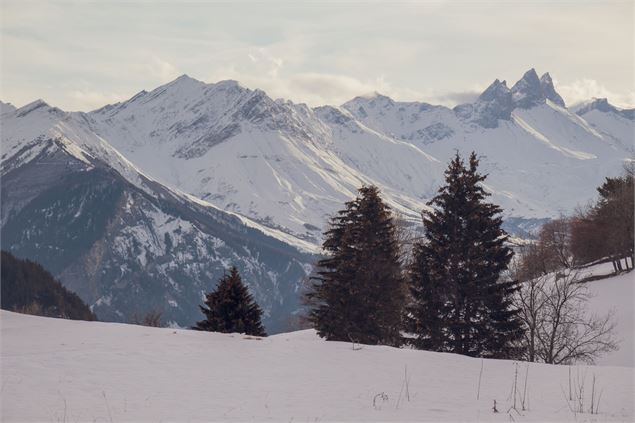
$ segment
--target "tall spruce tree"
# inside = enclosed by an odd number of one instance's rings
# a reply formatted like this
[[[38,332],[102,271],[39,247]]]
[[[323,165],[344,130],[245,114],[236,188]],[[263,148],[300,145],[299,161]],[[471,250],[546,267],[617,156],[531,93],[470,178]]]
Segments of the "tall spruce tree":
[[[471,154],[467,167],[457,153],[445,173],[445,184],[429,203],[433,210],[422,214],[426,237],[415,246],[413,259],[407,273],[412,303],[407,308],[407,326],[416,337],[412,342],[416,347],[438,351],[454,352],[471,356],[494,357],[512,357],[518,352],[515,346],[522,333],[522,326],[517,317],[518,311],[511,307],[510,297],[517,288],[517,282],[501,281],[500,277],[512,258],[513,252],[505,244],[508,238],[501,226],[500,207],[485,201],[488,194],[480,184],[487,178],[477,172],[478,160],[475,153]]]
[[[328,255],[318,263],[318,269],[311,292],[307,294],[308,302],[312,307],[309,317],[319,335],[329,340],[352,341],[367,344],[399,345],[401,341],[402,313],[406,290],[401,273],[399,250],[394,222],[389,207],[382,202],[377,187],[370,186],[360,188],[358,197],[347,204],[330,222],[330,229],[326,232],[323,247]]]
[[[261,321],[262,311],[243,283],[236,267],[232,267],[229,274],[225,275],[220,281],[216,289],[213,292],[206,294],[205,306],[198,306],[207,318],[196,323],[193,329],[204,331],[211,331],[225,333],[243,333],[256,336],[267,336]]]

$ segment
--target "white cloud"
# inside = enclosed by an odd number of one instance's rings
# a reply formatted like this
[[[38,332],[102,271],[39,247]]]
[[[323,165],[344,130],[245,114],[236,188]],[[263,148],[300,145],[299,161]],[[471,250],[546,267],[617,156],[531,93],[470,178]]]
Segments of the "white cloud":
[[[141,67],[146,73],[157,79],[162,83],[168,82],[178,77],[183,73],[178,70],[176,66],[156,56],[151,56],[146,63],[142,63]]]
[[[89,108],[119,99],[115,93],[127,93],[126,98],[142,89],[151,89],[184,73],[209,82],[232,78],[252,88],[262,88],[274,97],[282,97],[310,104],[338,104],[355,96],[377,91],[399,100],[419,100],[451,106],[470,100],[495,78],[518,77],[531,66],[547,71],[564,82],[557,87],[569,103],[600,95],[621,106],[634,105],[632,81],[633,71],[632,2],[565,2],[460,2],[430,1],[393,4],[382,2],[308,2],[291,6],[284,2],[273,5],[261,2],[159,2],[150,7],[144,2],[101,1],[99,8],[92,2],[74,2],[71,8],[64,1],[37,0],[26,2],[3,2],[0,44],[2,51],[1,94],[4,101],[23,104],[39,97],[64,109]],[[585,54],[576,54],[573,48],[583,41]],[[582,24],[593,20],[591,28]]]
[[[120,94],[99,92],[99,91],[74,90],[69,93],[69,96],[72,101],[70,110],[76,110],[87,111],[96,109],[105,105],[114,103],[125,100],[128,96]]]
[[[561,83],[554,79],[554,85],[556,89],[563,97],[568,105],[572,105],[595,98],[607,98],[609,102],[619,107],[631,108],[635,106],[635,91],[620,93],[612,92],[599,82],[593,79],[583,78],[567,83]]]

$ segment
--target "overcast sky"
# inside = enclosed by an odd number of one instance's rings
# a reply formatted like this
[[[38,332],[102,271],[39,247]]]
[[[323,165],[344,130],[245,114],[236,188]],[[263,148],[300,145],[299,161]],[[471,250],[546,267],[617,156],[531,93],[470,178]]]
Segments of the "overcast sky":
[[[185,73],[208,83],[233,78],[249,88],[261,88],[271,96],[312,104],[340,104],[352,97],[377,91],[400,100],[418,100],[451,105],[471,99],[496,78],[507,80],[510,87],[528,68],[535,67],[539,74],[549,71],[567,104],[594,97],[606,97],[617,106],[634,106],[633,1],[426,1],[396,2],[358,1],[228,1],[51,1],[1,0],[1,49],[0,100],[21,106],[39,97],[66,110],[87,110],[128,98],[142,89],[150,90]]]

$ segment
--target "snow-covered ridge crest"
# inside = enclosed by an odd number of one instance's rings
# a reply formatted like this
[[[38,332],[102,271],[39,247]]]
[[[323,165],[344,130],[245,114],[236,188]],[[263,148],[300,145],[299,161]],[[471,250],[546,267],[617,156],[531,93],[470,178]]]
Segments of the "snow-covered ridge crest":
[[[207,84],[184,75],[151,91],[142,91],[126,101],[85,113],[66,114],[39,106],[19,119],[15,113],[2,114],[3,125],[16,128],[8,138],[3,135],[3,152],[16,151],[12,144],[25,145],[43,132],[39,126],[56,126],[56,136],[68,139],[92,156],[107,156],[108,146],[112,147],[109,162],[123,161],[118,154],[129,162],[117,165],[120,172],[133,166],[132,174],[141,174],[175,190],[244,217],[278,233],[317,246],[327,219],[364,184],[375,184],[383,191],[386,201],[411,223],[418,223],[420,212],[441,182],[444,164],[458,151],[465,155],[474,150],[480,155],[482,170],[490,175],[487,181],[493,200],[502,206],[507,217],[549,218],[572,209],[591,198],[602,178],[620,172],[623,161],[632,157],[633,121],[614,113],[600,113],[600,106],[571,113],[555,90],[550,74],[529,70],[510,89],[505,81],[496,79],[474,102],[451,108],[420,102],[399,102],[377,93],[356,98],[339,107],[327,106],[313,108],[283,100],[273,100],[264,91],[245,88],[234,80]],[[28,118],[36,123],[20,126],[19,122]]]

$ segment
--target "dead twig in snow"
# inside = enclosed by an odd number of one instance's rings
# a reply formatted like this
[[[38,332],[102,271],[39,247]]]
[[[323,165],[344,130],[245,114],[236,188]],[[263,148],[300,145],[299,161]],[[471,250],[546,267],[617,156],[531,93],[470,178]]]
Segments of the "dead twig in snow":
[[[105,391],[102,391],[102,394],[105,401],[109,417],[109,421],[112,423],[113,422],[112,417],[111,411],[110,408],[109,403],[106,396]]]

